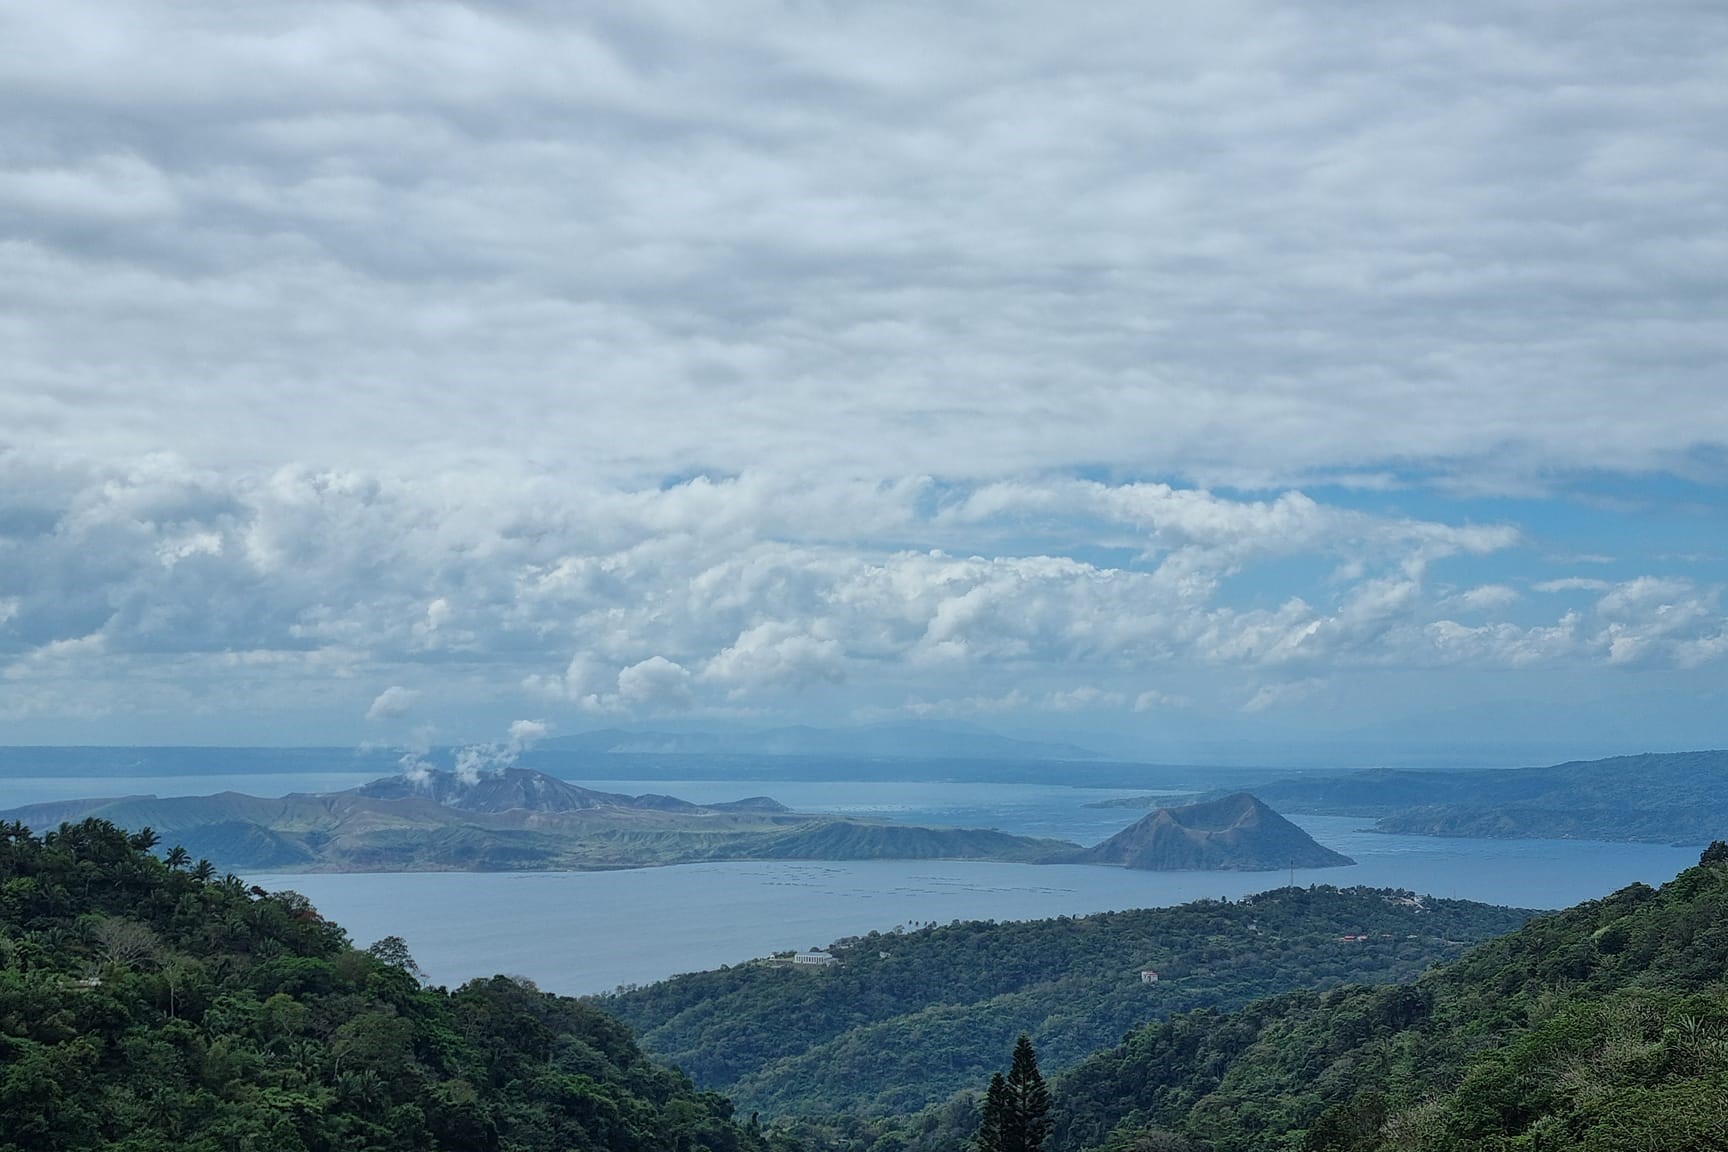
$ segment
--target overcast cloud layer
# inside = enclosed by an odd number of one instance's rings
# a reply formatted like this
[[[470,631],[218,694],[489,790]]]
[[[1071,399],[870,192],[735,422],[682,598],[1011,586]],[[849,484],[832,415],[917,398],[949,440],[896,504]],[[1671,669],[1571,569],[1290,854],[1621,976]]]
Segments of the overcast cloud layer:
[[[1728,678],[1728,210],[1728,11],[1714,0],[1605,3],[1023,5],[0,2],[0,740],[470,738],[529,717],[562,732],[596,724],[967,718],[1012,728],[1267,735],[1510,698],[1681,698],[1706,736]]]

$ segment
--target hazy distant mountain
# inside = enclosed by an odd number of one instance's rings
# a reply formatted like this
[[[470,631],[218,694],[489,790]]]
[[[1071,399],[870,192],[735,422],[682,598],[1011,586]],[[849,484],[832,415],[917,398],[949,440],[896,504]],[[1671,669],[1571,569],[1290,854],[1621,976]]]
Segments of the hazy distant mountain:
[[[1222,798],[1155,811],[1104,842],[1073,857],[1071,862],[1114,865],[1140,870],[1236,870],[1247,871],[1344,866],[1354,861],[1317,843],[1311,836],[1248,793],[1237,793]]]
[[[1380,831],[1441,836],[1513,838],[1571,838],[1685,844],[1705,843],[1728,836],[1728,750],[1636,755],[1519,769],[1436,772],[1378,769],[1338,776],[1297,778],[1256,786],[1257,794],[1286,811],[1373,817]]]
[[[855,728],[829,729],[801,725],[746,732],[668,732],[607,729],[550,739],[538,746],[547,751],[658,755],[693,755],[820,756],[842,758],[1082,760],[1098,758],[1095,752],[1072,744],[1019,740],[977,728],[915,724],[883,724]]]

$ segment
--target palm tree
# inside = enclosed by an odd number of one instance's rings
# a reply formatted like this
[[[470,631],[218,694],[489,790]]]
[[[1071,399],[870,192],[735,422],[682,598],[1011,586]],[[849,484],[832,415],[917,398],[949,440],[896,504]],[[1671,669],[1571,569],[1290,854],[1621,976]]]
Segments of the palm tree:
[[[200,882],[208,882],[215,876],[216,868],[208,859],[200,859],[191,871],[192,878]]]
[[[176,845],[166,854],[165,863],[171,869],[178,869],[184,867],[190,860],[189,852],[182,845]]]

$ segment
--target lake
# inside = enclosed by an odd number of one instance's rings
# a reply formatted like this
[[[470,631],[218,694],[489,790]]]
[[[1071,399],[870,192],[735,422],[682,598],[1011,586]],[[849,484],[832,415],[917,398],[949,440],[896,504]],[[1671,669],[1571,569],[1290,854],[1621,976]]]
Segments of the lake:
[[[267,887],[294,887],[364,943],[389,934],[402,935],[434,981],[447,984],[494,971],[525,975],[547,990],[580,995],[739,962],[779,950],[819,946],[844,936],[957,919],[1027,919],[1174,904],[1201,898],[1237,897],[1288,883],[1403,887],[1435,895],[1551,909],[1600,896],[1637,880],[1658,885],[1697,860],[1698,849],[1594,842],[1442,839],[1369,833],[1360,818],[1296,817],[1315,839],[1359,861],[1353,867],[1280,873],[1132,872],[1113,868],[960,862],[745,862],[587,873],[296,875],[254,877]],[[1085,806],[1133,792],[1034,785],[665,781],[593,781],[592,786],[627,792],[660,791],[700,802],[767,793],[800,810],[844,813],[923,823],[980,826],[1094,844],[1142,816],[1142,810]]]
[[[1597,897],[1637,880],[1658,885],[1697,860],[1698,849],[1616,843],[1445,839],[1375,834],[1359,818],[1295,817],[1318,841],[1359,861],[1354,867],[1269,873],[1148,873],[1098,867],[952,862],[746,862],[583,873],[280,874],[247,877],[265,887],[299,889],[362,943],[400,934],[435,982],[451,984],[496,972],[525,975],[549,991],[580,995],[743,961],[779,950],[822,945],[843,936],[953,919],[1029,919],[1240,896],[1289,883],[1403,887],[1435,895],[1550,909]],[[1023,784],[881,782],[580,780],[607,791],[668,793],[701,803],[767,794],[796,809],[932,824],[979,827],[1094,844],[1144,815],[1141,809],[1087,807],[1092,803],[1148,791]],[[265,796],[353,787],[370,775],[255,773],[235,776],[24,778],[0,779],[0,807],[78,796],[199,794],[231,789]]]

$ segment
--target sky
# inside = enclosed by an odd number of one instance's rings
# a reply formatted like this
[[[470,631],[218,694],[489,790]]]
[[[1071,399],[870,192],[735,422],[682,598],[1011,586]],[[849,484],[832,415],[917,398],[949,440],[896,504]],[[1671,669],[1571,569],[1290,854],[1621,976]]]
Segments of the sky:
[[[1463,0],[1440,8],[1368,3],[679,3],[0,0],[0,743],[415,744],[597,728],[963,723],[1163,758],[1285,749],[1492,745],[1532,755],[1728,745],[1728,12],[1717,0]]]

